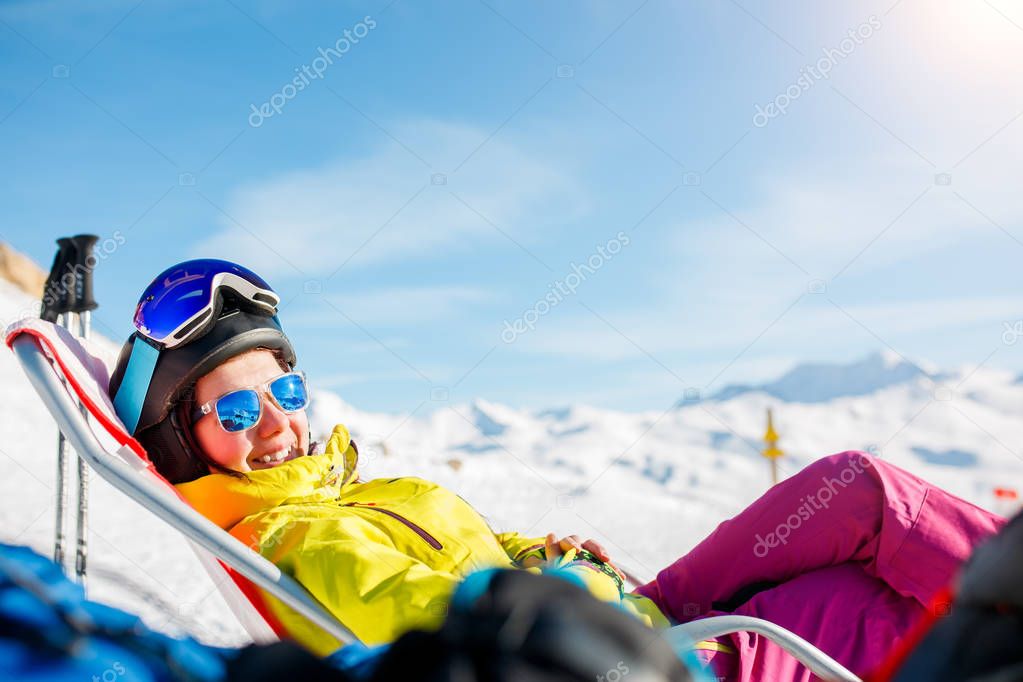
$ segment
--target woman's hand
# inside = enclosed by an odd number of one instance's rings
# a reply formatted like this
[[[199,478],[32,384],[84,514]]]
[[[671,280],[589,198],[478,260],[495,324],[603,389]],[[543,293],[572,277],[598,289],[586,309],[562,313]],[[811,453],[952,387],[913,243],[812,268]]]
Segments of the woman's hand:
[[[548,533],[545,540],[545,550],[548,561],[555,559],[574,547],[577,551],[582,550],[587,550],[593,554],[602,561],[606,562],[610,562],[610,556],[606,550],[598,543],[591,539],[582,542],[577,535],[569,535],[559,540],[554,533]]]

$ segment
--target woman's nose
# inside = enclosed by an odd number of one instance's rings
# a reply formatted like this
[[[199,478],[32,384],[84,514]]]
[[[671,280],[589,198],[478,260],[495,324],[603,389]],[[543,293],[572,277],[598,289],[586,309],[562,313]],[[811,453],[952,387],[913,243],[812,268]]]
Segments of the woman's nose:
[[[289,424],[288,415],[279,408],[272,399],[267,396],[262,396],[262,408],[263,412],[259,426],[259,435],[264,438],[269,438],[285,430]]]

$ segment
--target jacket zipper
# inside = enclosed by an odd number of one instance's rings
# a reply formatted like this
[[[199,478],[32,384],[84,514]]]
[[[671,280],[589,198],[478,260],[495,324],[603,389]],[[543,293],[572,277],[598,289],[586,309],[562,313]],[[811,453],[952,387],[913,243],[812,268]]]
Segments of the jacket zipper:
[[[443,546],[437,539],[421,527],[403,516],[393,511],[376,506],[376,503],[371,503],[349,502],[341,506],[357,506],[362,508],[366,508],[383,513],[399,521],[412,530],[431,546],[434,550],[442,550]]]

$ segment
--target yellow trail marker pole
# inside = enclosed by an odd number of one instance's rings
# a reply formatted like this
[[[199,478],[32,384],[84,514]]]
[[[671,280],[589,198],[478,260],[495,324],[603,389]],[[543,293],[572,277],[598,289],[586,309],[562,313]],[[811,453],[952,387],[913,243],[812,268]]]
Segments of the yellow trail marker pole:
[[[784,452],[778,448],[779,437],[773,425],[773,415],[772,410],[768,407],[767,414],[767,429],[764,437],[765,447],[762,453],[765,458],[767,458],[770,464],[772,484],[777,484],[778,480],[778,473],[777,460],[784,455]]]

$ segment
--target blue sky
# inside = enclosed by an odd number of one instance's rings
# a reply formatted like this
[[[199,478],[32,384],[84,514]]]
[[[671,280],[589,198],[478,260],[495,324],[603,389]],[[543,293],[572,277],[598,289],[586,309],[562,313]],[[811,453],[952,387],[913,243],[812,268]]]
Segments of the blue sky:
[[[157,271],[198,255],[234,259],[265,275],[286,301],[281,316],[312,379],[360,408],[398,412],[478,397],[530,408],[581,402],[629,410],[664,409],[691,387],[710,393],[728,383],[776,376],[798,361],[847,361],[882,348],[945,366],[982,363],[1023,370],[1022,352],[1001,340],[1005,326],[1023,318],[1018,272],[1023,255],[1019,154],[1023,141],[1023,11],[1005,0],[891,1],[842,4],[738,1],[513,3],[495,0],[433,3],[135,2],[108,0],[87,5],[49,1],[0,3],[0,159],[4,172],[0,236],[46,266],[56,237],[81,232],[124,238],[96,271],[97,330],[123,340],[137,296]],[[271,117],[252,117],[264,104],[277,106]]]

